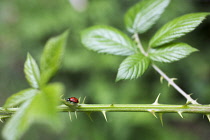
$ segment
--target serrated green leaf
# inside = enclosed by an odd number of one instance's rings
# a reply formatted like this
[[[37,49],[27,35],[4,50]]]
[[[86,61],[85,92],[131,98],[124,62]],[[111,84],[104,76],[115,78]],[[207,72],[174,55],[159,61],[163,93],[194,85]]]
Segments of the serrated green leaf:
[[[23,103],[19,109],[9,121],[8,121],[3,130],[3,137],[7,140],[15,140],[20,139],[20,138],[31,125],[36,122],[41,123],[47,124],[48,125],[56,131],[60,130],[61,126],[61,121],[58,116],[57,110],[57,106],[59,102],[60,94],[62,94],[63,88],[60,84],[51,84],[43,88],[43,90],[39,92],[34,96]]]
[[[107,26],[94,26],[90,28],[83,31],[82,34],[82,42],[84,45],[86,47],[91,50],[95,51],[99,53],[103,53],[117,55],[127,56],[136,53],[137,49],[135,44],[130,38],[120,31],[114,28]]]
[[[40,67],[41,69],[41,79],[42,85],[46,84],[50,79],[57,71],[59,68],[60,67],[64,52],[66,41],[68,33],[69,32],[64,32],[64,33],[56,37],[50,39],[45,46],[43,53],[41,57]]]
[[[5,108],[11,107],[15,107],[15,106],[19,105],[25,101],[33,97],[38,91],[38,90],[30,88],[31,89],[26,89],[14,94],[8,98],[5,104],[4,105]]]
[[[25,76],[27,80],[31,87],[36,88],[36,89],[39,88],[40,82],[40,72],[37,64],[31,55],[28,53],[26,62],[25,62],[24,66],[24,70]]]
[[[165,8],[169,4],[170,0],[143,0],[129,9],[125,16],[125,24],[128,31],[132,33],[143,33],[147,31],[159,18],[160,16],[163,12]]]
[[[152,38],[149,43],[149,46],[152,47],[157,47],[163,45],[167,43],[169,43],[178,38],[193,30],[204,20],[206,16],[210,14],[210,13],[191,13],[193,14],[188,14],[177,18],[171,21],[166,24],[160,29],[156,32],[156,33]]]
[[[160,48],[155,49],[151,49],[149,52],[149,56],[152,60],[160,62],[164,62],[168,63],[172,62],[177,61],[185,57],[191,53],[196,51],[198,50],[192,47],[187,44],[183,43],[172,43],[174,44],[170,44]]]
[[[147,69],[150,63],[150,62],[149,58],[145,56],[140,53],[136,54],[135,54],[127,57],[120,65],[120,67],[119,67],[117,76],[116,81],[118,81],[124,79],[135,79],[141,76]]]

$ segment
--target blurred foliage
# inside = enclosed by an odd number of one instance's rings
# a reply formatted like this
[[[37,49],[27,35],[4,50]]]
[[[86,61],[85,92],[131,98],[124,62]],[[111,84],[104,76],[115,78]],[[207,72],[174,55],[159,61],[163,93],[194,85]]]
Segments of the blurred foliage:
[[[63,82],[67,87],[65,98],[73,96],[78,97],[87,97],[87,103],[152,103],[158,94],[162,93],[160,97],[160,103],[175,104],[184,104],[186,100],[173,89],[167,87],[167,83],[160,84],[159,79],[159,75],[151,69],[147,70],[145,75],[137,80],[115,82],[118,67],[123,58],[113,56],[97,54],[87,50],[81,45],[80,38],[80,32],[84,29],[93,25],[100,24],[109,25],[125,31],[123,16],[130,6],[134,5],[138,1],[120,0],[95,0],[87,1],[82,10],[75,9],[72,0],[49,1],[45,0],[17,0],[15,1],[1,0],[0,9],[0,90],[0,104],[2,106],[8,96],[28,86],[24,79],[23,66],[28,51],[37,59],[39,59],[44,45],[49,38],[62,32],[68,28],[70,29],[70,33],[62,69],[53,80]],[[171,140],[181,139],[190,140],[206,139],[210,136],[208,131],[209,125],[207,120],[198,115],[184,115],[185,119],[183,120],[176,114],[164,114],[164,128],[161,123],[150,114],[146,113],[108,113],[108,124],[100,113],[95,113],[91,114],[94,121],[92,123],[85,114],[78,113],[78,119],[74,119],[70,122],[67,113],[61,113],[61,118],[66,120],[66,128],[59,134],[53,134],[44,127],[39,125],[33,126],[23,138],[25,140],[50,139],[48,140],[67,139],[91,140],[94,139],[100,140],[111,139],[147,139],[168,140],[169,136]],[[183,89],[189,93],[194,92],[193,98],[198,98],[199,103],[210,104],[210,66],[209,62],[210,46],[209,38],[210,34],[210,17],[193,32],[180,39],[196,48],[200,51],[181,61],[170,64],[159,65],[169,76],[178,78],[177,82]],[[156,25],[148,32],[141,37],[143,44],[148,44],[147,39],[151,37],[157,29],[170,20],[178,16],[188,13],[210,11],[210,0],[172,0],[169,6]]]

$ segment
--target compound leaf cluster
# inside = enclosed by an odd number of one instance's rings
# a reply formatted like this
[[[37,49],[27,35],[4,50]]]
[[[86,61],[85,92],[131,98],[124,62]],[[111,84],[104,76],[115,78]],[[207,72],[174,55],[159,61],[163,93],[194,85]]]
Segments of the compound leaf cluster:
[[[106,26],[99,26],[99,25],[91,27],[82,32],[82,42],[86,48],[95,51],[99,53],[103,53],[115,55],[128,56],[120,65],[116,79],[118,81],[124,79],[135,79],[143,75],[145,71],[146,71],[150,64],[154,63],[155,61],[160,62],[170,63],[181,59],[187,56],[193,52],[198,50],[185,43],[174,43],[173,41],[178,38],[188,33],[196,28],[205,18],[209,13],[192,13],[177,18],[167,23],[155,33],[155,34],[149,41],[147,48],[148,52],[142,52],[142,46],[137,45],[136,38],[134,39],[130,38],[126,35],[120,31],[112,27]],[[170,2],[170,0],[143,0],[138,3],[129,9],[125,15],[124,20],[127,31],[137,36],[145,32],[149,29],[154,25]]]

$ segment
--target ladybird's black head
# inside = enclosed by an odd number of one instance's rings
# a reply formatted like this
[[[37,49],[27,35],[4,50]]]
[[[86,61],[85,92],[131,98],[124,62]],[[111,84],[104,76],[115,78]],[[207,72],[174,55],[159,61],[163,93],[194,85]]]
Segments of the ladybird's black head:
[[[70,101],[70,98],[69,98],[65,101]]]

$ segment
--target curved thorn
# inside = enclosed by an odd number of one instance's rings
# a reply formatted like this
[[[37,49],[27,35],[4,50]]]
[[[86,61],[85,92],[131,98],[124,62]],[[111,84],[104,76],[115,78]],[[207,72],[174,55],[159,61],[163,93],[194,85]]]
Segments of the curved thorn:
[[[107,123],[106,111],[102,111],[102,113]]]
[[[86,95],[83,100],[82,104],[85,104]]]
[[[86,112],[86,113],[91,121],[93,122],[93,120],[90,114],[93,112]]]
[[[191,101],[187,100],[186,104],[183,106],[186,106],[192,103]]]
[[[70,110],[69,112],[69,117],[71,122],[72,121],[71,114]]]
[[[185,118],[182,116],[182,112],[180,111],[177,112],[181,118]]]
[[[78,101],[80,104],[81,98],[81,97],[79,97]]]
[[[63,94],[59,96],[61,97],[59,98],[61,98],[65,95]]]
[[[208,114],[206,115],[210,123],[210,115]]]
[[[160,82],[162,85],[164,77],[162,75],[160,78]]]
[[[168,88],[170,86],[173,81],[177,80],[177,78],[171,78],[168,82]]]
[[[1,122],[3,123],[3,120],[1,118],[0,121]]]
[[[156,119],[157,117],[154,110],[148,110],[151,114],[152,112],[152,114]]]
[[[75,111],[75,116],[77,120],[77,111]]]
[[[156,99],[154,103],[152,104],[154,105],[158,105],[159,104],[158,101],[161,93],[160,92]]]
[[[170,87],[170,85],[172,84],[168,83],[168,87]]]
[[[189,96],[193,95],[195,93],[190,93]]]
[[[158,113],[159,115],[160,120],[163,127],[163,116],[162,118],[163,114],[164,113]]]

